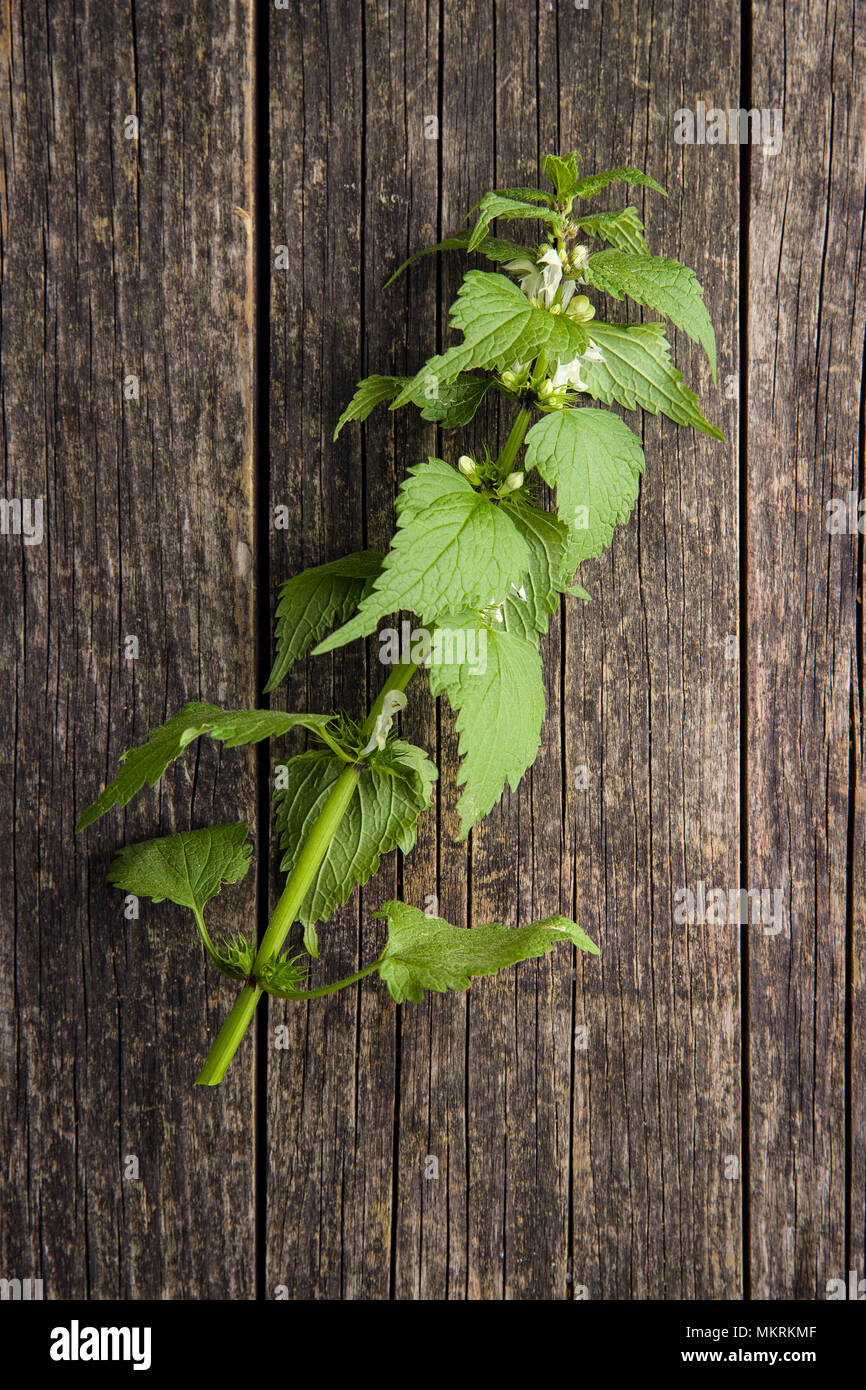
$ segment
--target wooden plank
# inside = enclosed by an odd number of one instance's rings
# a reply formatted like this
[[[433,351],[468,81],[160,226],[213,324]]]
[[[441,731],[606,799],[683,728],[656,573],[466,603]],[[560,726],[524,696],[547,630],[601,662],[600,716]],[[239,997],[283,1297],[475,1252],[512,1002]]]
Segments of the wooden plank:
[[[125,920],[123,900],[103,879],[110,855],[121,842],[237,816],[253,807],[251,767],[243,755],[203,747],[153,792],[76,840],[72,826],[125,750],[190,697],[245,704],[251,690],[251,281],[247,223],[232,207],[249,208],[251,72],[249,7],[198,3],[143,14],[96,2],[83,16],[65,8],[3,7],[3,444],[5,497],[44,498],[44,540],[31,547],[4,536],[3,622],[15,696],[2,712],[12,798],[10,832],[0,837],[12,916],[2,937],[2,1145],[13,1199],[4,1212],[0,1266],[9,1277],[42,1277],[45,1297],[249,1297],[253,1289],[251,1051],[217,1092],[194,1091],[192,1081],[231,996],[205,967],[194,930],[177,909],[142,902],[138,920]],[[252,906],[252,876],[210,915],[214,929],[225,928]],[[135,375],[140,396],[126,400],[123,383]],[[139,138],[124,138],[130,116],[140,120]],[[138,659],[125,659],[130,637],[139,640]]]
[[[574,1058],[573,1191],[573,1290],[575,1298],[736,1298],[740,1264],[738,927],[674,923],[677,889],[738,885],[738,673],[736,661],[726,661],[726,639],[738,632],[736,406],[714,387],[702,355],[678,334],[676,360],[729,440],[724,445],[654,418],[625,417],[643,435],[647,462],[636,516],[616,535],[610,552],[580,570],[593,604],[568,608],[565,654],[566,826],[578,918],[602,947],[602,956],[577,967]],[[633,165],[651,172],[671,191],[668,201],[619,186],[593,201],[598,210],[636,204],[644,211],[651,251],[674,256],[697,269],[718,334],[721,378],[737,373],[737,149],[675,144],[675,113],[703,97],[736,103],[738,6],[679,7],[663,26],[644,5],[624,3],[581,11],[559,6],[560,145],[581,147],[588,170]]]
[[[752,105],[782,111],[784,136],[779,154],[751,150],[748,463],[748,847],[750,883],[782,890],[785,928],[777,934],[752,933],[749,972],[752,1295],[773,1299],[825,1297],[828,1280],[846,1277],[846,984],[847,830],[854,785],[849,766],[849,722],[860,701],[855,625],[858,537],[827,534],[827,502],[858,491],[858,388],[863,356],[863,19],[847,6],[757,4],[754,11]],[[862,1278],[862,1187],[851,1232]],[[863,1128],[855,1127],[855,1172],[863,1172]],[[853,1053],[861,1071],[847,1080],[854,1096],[862,1089],[862,1051]],[[862,875],[862,842],[854,882]]]
[[[569,1074],[556,1063],[569,1050],[572,960],[570,952],[526,964],[499,977],[476,982],[468,1003],[467,1101],[468,1119],[468,1297],[475,1299],[510,1297],[556,1298],[566,1293],[568,1234]],[[480,3],[463,6],[445,20],[443,57],[445,92],[452,97],[451,130],[443,148],[445,188],[457,221],[489,186],[535,184],[539,175],[538,92],[538,27],[535,9]],[[538,760],[516,794],[509,793],[471,837],[471,922],[527,923],[564,907],[561,890],[561,789],[559,625],[555,622],[541,646],[549,706]],[[497,417],[491,408],[475,434],[492,448]],[[514,412],[501,411],[499,441],[503,444]],[[522,225],[517,235],[531,241],[538,227]],[[462,56],[472,43],[475,57],[470,74]]]
[[[335,446],[331,438],[337,418],[361,372],[361,225],[364,202],[362,18],[333,0],[310,1],[270,14],[271,229],[273,246],[290,246],[289,269],[271,274],[271,503],[290,507],[290,530],[273,532],[270,565],[273,592],[290,574],[365,546],[364,468],[355,431],[347,430]],[[371,1210],[357,1196],[368,1186],[376,1188],[381,1169],[379,1142],[389,1158],[392,1145],[394,1022],[382,1043],[385,1088],[369,1112],[358,1058],[358,991],[348,990],[304,1007],[270,1001],[268,1071],[267,1296],[283,1285],[291,1298],[359,1297],[359,1280],[369,1275],[368,1298],[387,1295],[390,1222],[390,1173],[387,1162]],[[271,699],[294,709],[326,710],[342,706],[357,714],[364,701],[366,662],[357,643],[329,658],[306,662]],[[322,954],[315,979],[322,983],[355,971],[362,946],[358,895],[320,931]],[[288,1028],[286,1047],[275,1047],[279,1026]],[[368,1157],[365,1138],[378,1136]]]
[[[437,290],[442,273],[435,257],[423,262],[398,284],[383,291],[382,284],[390,270],[409,253],[440,238],[439,162],[447,132],[439,95],[440,32],[437,8],[390,4],[367,7],[365,47],[367,90],[365,119],[368,197],[365,222],[366,370],[414,371],[437,347]],[[460,1294],[465,1285],[465,1002],[461,997],[436,997],[398,1010],[393,1213],[392,1291],[394,1298],[439,1299]],[[434,809],[423,819],[416,848],[400,865],[393,889],[406,901],[462,924],[466,919],[467,850],[452,843],[457,829],[450,796],[457,765],[455,741],[447,726],[441,732],[437,708],[422,674],[413,681],[404,733],[427,750],[440,768],[441,786]],[[393,496],[409,465],[429,455],[453,457],[455,434],[439,434],[411,409],[390,416],[378,411],[365,426],[369,526],[384,547],[394,530]],[[363,898],[372,906],[386,899],[385,883],[370,886]],[[402,142],[395,151],[395,131]]]

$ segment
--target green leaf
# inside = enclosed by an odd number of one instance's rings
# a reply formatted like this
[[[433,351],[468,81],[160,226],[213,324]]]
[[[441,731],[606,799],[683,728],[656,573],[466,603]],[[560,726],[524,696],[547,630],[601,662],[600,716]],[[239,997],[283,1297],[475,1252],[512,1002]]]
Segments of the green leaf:
[[[370,589],[374,579],[381,569],[383,557],[379,551],[367,550],[305,571],[283,583],[276,611],[276,655],[273,668],[264,689],[269,692],[279,685],[293,665],[302,658],[313,643],[319,640],[336,624],[346,622]]]
[[[107,872],[107,881],[114,886],[157,903],[166,899],[201,914],[206,904],[219,893],[222,882],[238,882],[248,872],[251,850],[246,823],[241,822],[170,835],[127,846],[117,852]]]
[[[530,553],[530,563],[522,583],[507,594],[503,606],[503,619],[507,631],[537,642],[537,633],[547,633],[550,615],[556,611],[559,595],[565,591],[567,562],[569,547],[569,527],[551,514],[524,501],[506,501],[502,505],[527,543]]]
[[[506,783],[515,791],[525,770],[533,763],[540,745],[540,732],[545,713],[545,697],[539,652],[533,642],[511,631],[486,627],[486,661],[432,661],[428,669],[431,692],[436,696],[445,693],[457,714],[456,727],[459,737],[459,751],[462,761],[456,784],[465,788],[457,806],[462,821],[460,839],[464,838],[475,823],[484,818],[501,797]],[[480,623],[478,615],[465,613],[448,619],[447,628],[453,640],[461,631],[473,635],[477,655]]]
[[[415,403],[423,419],[439,423],[444,428],[455,428],[469,423],[474,416],[493,380],[469,375],[442,382],[430,377],[418,378],[372,376],[359,383],[353,398],[341,416],[333,436],[335,440],[345,423],[351,420],[364,420],[378,404],[402,392],[401,400],[397,404]]]
[[[555,201],[549,192],[531,187],[519,187],[515,188],[504,188],[492,190],[492,195],[499,197],[545,204],[550,207]],[[469,217],[476,212],[482,205],[483,199],[470,209]]]
[[[572,198],[578,180],[578,164],[581,156],[575,151],[565,156],[545,155],[542,162],[544,172],[546,176],[555,187],[557,200],[562,201]]]
[[[444,250],[467,249],[473,234],[472,229],[466,229],[432,246],[423,249],[410,256],[399,266],[385,283],[385,289],[414,263],[427,255]],[[495,237],[487,236],[473,247],[476,252],[495,262],[502,262],[528,253],[530,249],[519,243]]]
[[[710,361],[714,383],[716,379],[716,347],[714,329],[702,297],[701,287],[693,271],[675,260],[661,257],[629,255],[618,250],[608,250],[589,257],[582,276],[588,283],[620,300],[626,295],[636,302],[647,306],[664,315],[704,349]]]
[[[208,902],[218,894],[223,882],[233,883],[242,879],[248,871],[252,846],[247,840],[248,826],[242,822],[174,834],[124,847],[115,856],[107,873],[107,881],[114,886],[157,903],[167,899],[192,911],[201,940],[208,955],[223,972],[233,978],[246,978],[250,971],[255,952],[241,935],[231,939],[215,950],[204,921],[203,912]]]
[[[516,362],[530,362],[544,347],[550,356],[569,361],[587,349],[590,339],[586,328],[564,315],[554,315],[544,308],[533,306],[517,285],[499,273],[468,271],[451,311],[451,325],[464,333],[464,341],[428,361],[394,401],[392,410],[415,397],[416,392],[438,387],[463,371],[475,369],[509,368]]]
[[[226,711],[214,705],[191,702],[164,724],[151,733],[146,743],[130,750],[121,756],[119,773],[94,803],[81,814],[76,825],[76,832],[84,829],[115,805],[124,806],[146,784],[154,788],[169,765],[193,740],[206,733],[232,747],[283,734],[298,726],[321,733],[330,721],[331,715],[291,714],[270,710]]]
[[[345,424],[354,420],[364,421],[376,406],[384,401],[392,399],[401,388],[404,379],[397,377],[372,375],[357,383],[355,394],[339,418],[333,434],[333,440],[336,440]]]
[[[718,439],[725,438],[721,430],[704,419],[696,395],[684,386],[682,374],[673,366],[663,324],[653,323],[625,326],[592,322],[592,340],[602,349],[604,361],[599,363],[584,359],[581,364],[581,372],[591,395],[607,404],[615,401],[629,409],[641,408],[652,414],[662,413],[679,424],[698,429]]]
[[[441,383],[437,395],[430,397],[420,409],[422,418],[437,422],[445,429],[465,426],[473,419],[487,392],[493,384],[492,378],[462,375],[451,381]]]
[[[566,569],[570,574],[586,558],[599,555],[611,542],[615,523],[628,521],[638,493],[639,479],[646,463],[640,441],[622,420],[610,411],[587,408],[552,411],[529,430],[526,440],[525,468],[536,468],[547,484],[556,488],[557,512],[570,531],[570,543]]]
[[[299,911],[298,919],[306,928],[305,943],[313,956],[317,954],[314,924],[326,920],[347,901],[356,884],[363,885],[377,871],[381,856],[397,847],[408,854],[415,843],[418,817],[429,805],[437,770],[421,749],[398,739],[392,739],[361,775],[358,786]],[[345,764],[327,751],[310,751],[287,762],[287,786],[276,793],[276,823],[284,855],[280,868],[290,874],[305,842]]]
[[[635,207],[628,207],[621,211],[588,215],[578,219],[577,226],[588,235],[606,241],[622,251],[640,255],[649,255],[644,233],[644,225]]]
[[[471,251],[477,248],[485,238],[491,221],[499,218],[505,220],[531,219],[543,221],[556,231],[561,231],[564,222],[561,214],[543,205],[528,204],[511,197],[492,192],[486,195],[478,204],[479,214],[466,248]]]
[[[583,199],[589,199],[613,182],[624,182],[630,185],[637,185],[649,187],[667,197],[666,190],[650,176],[635,168],[625,167],[620,169],[607,171],[589,176],[578,182],[571,191],[574,195]]]
[[[528,546],[510,518],[490,497],[474,489],[467,479],[439,459],[413,468],[401,486],[397,531],[373,590],[360,604],[358,615],[318,645],[314,654],[321,654],[374,631],[381,617],[403,609],[417,613],[425,624],[432,624],[441,614],[486,606],[521,580],[529,564]]]
[[[470,929],[453,926],[441,918],[428,916],[417,908],[398,901],[390,901],[373,915],[387,919],[389,937],[377,964],[378,971],[396,1002],[421,1002],[424,990],[439,992],[470,989],[472,978],[493,974],[522,961],[543,956],[559,944],[567,942],[590,954],[599,955],[599,949],[578,925],[563,916],[555,915],[525,927],[513,928],[497,923],[480,925]]]

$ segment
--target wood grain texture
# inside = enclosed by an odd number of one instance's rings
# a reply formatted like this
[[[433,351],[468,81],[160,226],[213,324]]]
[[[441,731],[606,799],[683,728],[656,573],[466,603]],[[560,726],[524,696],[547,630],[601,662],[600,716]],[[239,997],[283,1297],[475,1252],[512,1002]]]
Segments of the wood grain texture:
[[[358,23],[347,23],[344,5],[304,3],[270,16],[271,110],[271,241],[291,247],[291,272],[271,272],[271,500],[290,507],[291,530],[273,533],[271,569],[274,585],[309,565],[364,547],[364,467],[356,435],[348,430],[336,446],[330,440],[350,383],[360,376],[362,293],[361,226],[365,192],[363,153],[364,57]],[[395,1028],[394,1014],[380,1021],[384,1093],[367,1096],[369,1041],[360,1024],[358,991],[351,989],[319,1002],[325,1007],[270,1004],[268,1070],[267,1290],[283,1285],[292,1297],[387,1297],[390,1224],[390,1155],[392,1142]],[[357,645],[294,671],[281,694],[292,709],[364,708],[367,679],[363,650]],[[315,980],[337,979],[356,970],[362,942],[358,895],[321,930],[322,958]],[[277,1049],[275,1029],[283,1022],[289,1029],[287,1049]]]
[[[739,1072],[739,935],[737,927],[675,921],[680,890],[738,886],[738,672],[736,659],[726,661],[726,640],[737,631],[738,592],[736,409],[712,383],[706,361],[681,334],[674,339],[677,364],[729,441],[723,444],[656,418],[625,417],[643,437],[647,463],[636,514],[605,555],[580,570],[593,604],[568,609],[565,659],[566,823],[577,915],[602,947],[601,961],[578,965],[574,1023],[585,1027],[584,1050],[575,1049],[574,1122],[574,1284],[593,1298],[736,1298],[740,1289]],[[636,203],[644,212],[650,249],[695,267],[717,329],[722,376],[737,372],[737,151],[674,144],[675,113],[708,93],[734,99],[739,81],[738,7],[674,5],[662,24],[647,7],[625,3],[574,15],[559,7],[560,71],[581,73],[561,86],[560,145],[582,145],[587,170],[632,165],[648,170],[670,191],[667,201],[638,189],[613,189],[593,202],[597,207]],[[561,60],[578,29],[584,62]]]
[[[251,80],[247,7],[198,3],[141,13],[110,5],[2,8],[3,495],[45,498],[45,537],[40,547],[3,537],[3,624],[11,665],[12,699],[2,704],[11,821],[1,838],[6,895],[2,944],[2,1148],[7,1180],[0,1265],[6,1277],[42,1277],[45,1297],[247,1297],[253,1293],[251,1053],[220,1091],[193,1093],[192,1080],[230,993],[213,984],[192,925],[176,908],[141,902],[139,920],[124,920],[123,897],[103,881],[110,855],[122,842],[236,817],[252,808],[252,769],[242,753],[203,748],[187,756],[162,786],[76,839],[72,825],[127,748],[191,697],[244,705],[251,700],[251,287],[248,230],[233,208],[248,208]],[[209,915],[215,931],[251,903],[252,879]],[[135,374],[140,398],[124,399],[124,380]],[[128,115],[139,117],[139,139],[124,138]],[[138,660],[124,659],[129,636],[139,639]]]
[[[829,1280],[846,1276],[846,1029],[847,833],[853,793],[849,740],[851,715],[860,719],[860,681],[856,643],[857,535],[827,535],[827,502],[858,491],[858,398],[864,335],[863,225],[864,19],[846,6],[758,6],[754,11],[753,105],[783,111],[784,139],[778,155],[752,150],[749,218],[748,572],[749,870],[751,884],[782,889],[785,925],[779,934],[752,933],[749,965],[753,1294],[770,1298],[823,1298]],[[863,1092],[862,1047],[857,1044],[858,1073],[847,1081],[854,1096]],[[857,1168],[862,1173],[862,1126],[856,1136]],[[862,1233],[862,1188],[855,1226]]]
[[[863,491],[863,19],[851,6],[794,4],[741,6],[493,0],[295,0],[281,8],[248,0],[131,9],[90,5],[2,10],[2,436],[5,498],[45,498],[43,544],[2,536],[2,611],[14,684],[0,711],[8,787],[0,849],[7,887],[0,938],[0,1132],[6,1181],[0,1275],[43,1278],[47,1297],[374,1299],[814,1299],[866,1259],[866,830],[863,818],[863,538],[827,533],[826,502]],[[282,581],[307,566],[390,540],[395,492],[411,463],[503,441],[511,415],[488,401],[467,431],[441,432],[407,409],[331,432],[359,377],[410,371],[451,340],[446,320],[466,263],[462,254],[424,259],[390,289],[382,283],[403,256],[459,228],[467,209],[493,184],[535,183],[541,154],[578,147],[587,171],[636,164],[670,189],[668,201],[618,184],[592,210],[639,205],[653,252],[683,259],[700,277],[720,343],[717,387],[699,350],[678,334],[674,354],[725,444],[632,412],[648,462],[634,518],[580,575],[594,602],[568,600],[541,644],[549,706],[537,764],[466,842],[457,844],[454,717],[416,677],[401,731],[436,757],[442,777],[411,857],[392,856],[321,932],[315,984],[346,975],[378,953],[385,927],[370,914],[394,895],[463,925],[570,912],[603,947],[600,959],[560,951],[454,994],[395,1009],[378,979],[303,1007],[270,999],[221,1088],[194,1092],[190,1082],[233,997],[207,971],[182,912],[145,903],[132,921],[103,875],[118,844],[216,820],[247,818],[303,736],[272,744],[270,761],[203,743],[162,782],[76,840],[71,827],[127,747],[190,698],[260,705],[255,658]],[[364,711],[385,677],[375,639],[299,665],[270,700],[287,709]],[[675,142],[676,112],[743,101],[784,112],[782,150]],[[682,889],[781,888],[785,926],[674,920]],[[256,921],[254,873],[211,908],[215,930]],[[270,901],[279,890],[274,828],[262,826],[258,848],[271,851]],[[268,437],[256,437],[256,375],[267,405]],[[139,1180],[122,1180],[127,1154],[139,1158]],[[640,311],[607,303],[612,319]]]

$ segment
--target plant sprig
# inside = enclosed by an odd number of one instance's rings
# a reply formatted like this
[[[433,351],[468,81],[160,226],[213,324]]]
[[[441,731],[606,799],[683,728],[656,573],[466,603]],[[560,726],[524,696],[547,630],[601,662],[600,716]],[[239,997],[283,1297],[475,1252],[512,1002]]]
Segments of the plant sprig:
[[[639,438],[609,405],[642,410],[722,439],[674,365],[663,322],[606,323],[589,293],[627,300],[660,314],[702,347],[716,378],[715,334],[693,271],[676,261],[651,255],[636,208],[586,213],[581,206],[617,182],[665,193],[651,176],[630,167],[582,177],[576,151],[542,161],[551,189],[507,188],[488,192],[467,216],[471,225],[401,263],[392,280],[431,251],[477,252],[499,269],[467,269],[450,315],[460,339],[408,377],[373,375],[360,382],[333,435],[386,402],[392,411],[410,403],[446,431],[468,425],[492,389],[515,411],[507,442],[495,456],[485,449],[410,465],[396,499],[397,527],[387,554],[369,550],[313,568],[285,581],[276,612],[276,657],[265,691],[275,690],[297,661],[372,635],[389,615],[412,611],[421,621],[367,716],[229,710],[191,703],[124,756],[116,778],[78,819],[79,831],[159,778],[204,733],[232,748],[305,730],[316,745],[289,758],[274,793],[285,886],[259,946],[240,932],[215,945],[204,922],[204,908],[225,883],[237,883],[248,871],[251,849],[244,823],[186,831],[120,849],[110,867],[108,881],[127,891],[189,908],[209,960],[242,987],[197,1080],[206,1085],[220,1082],[264,993],[299,1002],[346,988],[377,971],[397,1003],[420,1000],[425,990],[468,989],[472,979],[540,955],[563,942],[595,955],[599,949],[574,922],[560,915],[514,929],[497,922],[467,930],[395,901],[372,915],[387,920],[387,939],[379,957],[347,978],[309,988],[309,967],[319,954],[317,927],[376,873],[382,853],[411,851],[439,774],[425,751],[400,737],[396,726],[408,684],[419,668],[455,711],[459,739],[460,839],[493,809],[507,785],[515,791],[539,748],[546,704],[539,645],[562,594],[590,598],[574,578],[576,567],[611,544],[615,527],[630,519],[646,462]],[[491,233],[493,222],[541,226],[542,241],[526,245]],[[282,950],[294,923],[303,925],[305,955]],[[555,490],[555,511],[539,505],[537,479]],[[603,243],[593,253],[584,238]]]

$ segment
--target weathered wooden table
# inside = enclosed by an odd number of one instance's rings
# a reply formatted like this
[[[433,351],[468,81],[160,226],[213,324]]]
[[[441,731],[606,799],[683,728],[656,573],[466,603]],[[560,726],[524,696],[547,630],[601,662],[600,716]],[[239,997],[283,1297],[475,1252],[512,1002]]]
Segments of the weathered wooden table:
[[[862,479],[864,17],[849,4],[517,3],[487,0],[247,3],[25,4],[2,9],[2,405],[5,498],[45,499],[42,543],[3,534],[5,819],[2,852],[2,1276],[43,1278],[45,1297],[595,1298],[824,1298],[829,1280],[864,1273],[866,936],[864,922],[862,541],[855,520]],[[720,387],[682,336],[678,358],[728,438],[725,445],[646,419],[647,470],[636,515],[605,558],[581,569],[595,602],[571,605],[545,644],[551,702],[537,767],[464,847],[455,845],[452,718],[415,689],[407,726],[442,762],[441,797],[406,865],[392,861],[327,931],[332,976],[350,972],[382,934],[369,911],[397,892],[460,923],[572,910],[604,950],[576,967],[565,951],[453,995],[396,1010],[378,982],[308,1007],[272,1003],[220,1089],[194,1089],[191,1081],[230,1002],[178,909],[148,905],[131,921],[103,872],[120,842],[244,815],[267,851],[267,756],[202,746],[163,782],[77,840],[72,825],[127,748],[191,697],[239,707],[260,702],[277,584],[303,566],[389,539],[394,492],[407,464],[450,444],[405,411],[330,435],[356,379],[369,370],[413,370],[442,337],[459,269],[431,258],[386,292],[381,283],[403,255],[452,230],[486,187],[535,181],[540,153],[579,147],[588,170],[635,163],[670,188],[670,199],[640,198],[653,249],[696,266],[720,337]],[[288,708],[360,707],[382,675],[353,648],[303,667],[279,695]],[[675,921],[683,887],[780,889],[783,910],[774,925]],[[678,111],[781,111],[782,143],[677,143]],[[213,907],[222,927],[261,919],[275,885],[253,876]],[[852,494],[854,526],[829,534],[826,504]]]

